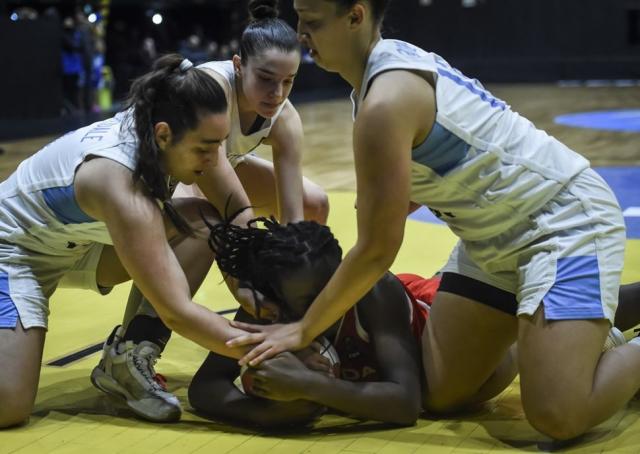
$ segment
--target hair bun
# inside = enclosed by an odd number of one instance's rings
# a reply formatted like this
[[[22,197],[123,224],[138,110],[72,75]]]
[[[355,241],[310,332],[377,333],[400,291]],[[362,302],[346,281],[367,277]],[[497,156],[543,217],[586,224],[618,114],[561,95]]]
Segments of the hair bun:
[[[258,21],[260,20],[277,18],[279,14],[277,6],[278,4],[278,0],[250,0],[248,7],[249,12],[251,21]]]

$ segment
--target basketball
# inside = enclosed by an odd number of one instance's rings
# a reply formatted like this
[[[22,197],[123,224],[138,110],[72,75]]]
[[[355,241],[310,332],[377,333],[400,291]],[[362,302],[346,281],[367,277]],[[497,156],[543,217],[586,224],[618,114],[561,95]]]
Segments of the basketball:
[[[320,352],[322,356],[328,359],[330,363],[329,375],[334,378],[339,377],[340,369],[340,362],[338,354],[336,350],[326,337],[321,337],[316,340],[321,346]],[[250,368],[245,364],[241,369],[239,377],[234,382],[237,388],[242,392],[246,394],[252,394],[253,376],[247,372]]]
[[[338,379],[340,372],[340,359],[336,350],[329,340],[324,337],[320,337],[317,341],[322,347],[321,354],[330,361],[331,366],[330,371],[330,376]]]

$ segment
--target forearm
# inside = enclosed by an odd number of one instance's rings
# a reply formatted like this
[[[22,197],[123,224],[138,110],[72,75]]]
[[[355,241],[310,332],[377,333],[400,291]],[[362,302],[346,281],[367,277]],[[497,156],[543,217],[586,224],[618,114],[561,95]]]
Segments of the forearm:
[[[217,399],[215,395],[209,397],[201,402],[192,403],[195,409],[203,413],[210,418],[222,420],[244,425],[256,426],[265,429],[274,429],[286,427],[300,427],[308,424],[321,414],[323,408],[314,403],[302,400],[287,402],[282,402],[248,396],[237,391],[226,395],[221,399]]]
[[[400,384],[389,382],[354,382],[326,377],[318,373],[315,381],[305,388],[304,398],[325,406],[348,414],[360,419],[373,420],[397,424],[408,425],[414,424],[420,412],[419,396],[409,396]]]
[[[245,333],[245,332],[232,327],[227,319],[201,305],[194,302],[186,303],[180,311],[164,312],[159,311],[160,316],[165,324],[175,332],[209,350],[225,356],[238,359],[246,352],[246,347],[231,348],[226,345],[226,341]]]
[[[303,195],[302,174],[299,161],[288,162],[283,159],[275,159],[274,165],[276,176],[276,186],[279,214],[279,219],[282,224],[296,222],[304,220]]]

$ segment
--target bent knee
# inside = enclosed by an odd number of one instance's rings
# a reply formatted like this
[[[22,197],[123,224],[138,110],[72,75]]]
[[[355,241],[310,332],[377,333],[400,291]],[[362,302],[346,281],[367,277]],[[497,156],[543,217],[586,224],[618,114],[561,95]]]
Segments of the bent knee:
[[[10,397],[5,399],[0,399],[3,403],[0,407],[0,428],[7,428],[23,424],[28,421],[33,407],[33,403],[22,400],[18,400]]]
[[[304,197],[304,214],[305,220],[315,221],[321,224],[326,224],[329,212],[329,199],[326,193],[321,189],[319,188]]]
[[[428,412],[434,414],[449,414],[457,411],[464,407],[466,400],[464,398],[441,392],[433,392],[424,396],[423,401],[423,408]]]
[[[588,428],[586,423],[578,412],[568,412],[551,403],[538,405],[534,408],[528,408],[525,404],[524,411],[527,419],[534,428],[543,434],[555,440],[569,440],[577,437],[583,434]]]

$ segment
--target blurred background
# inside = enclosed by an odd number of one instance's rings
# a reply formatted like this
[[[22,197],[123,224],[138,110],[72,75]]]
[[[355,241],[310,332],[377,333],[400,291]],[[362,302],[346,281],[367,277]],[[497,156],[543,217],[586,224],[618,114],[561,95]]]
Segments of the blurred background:
[[[227,59],[237,52],[239,36],[247,20],[247,0],[0,0],[0,141],[67,130],[113,112],[126,94],[132,79],[145,72],[159,54],[177,51],[197,63],[217,59]],[[640,0],[394,0],[391,5],[385,24],[385,36],[403,39],[440,54],[468,75],[490,83],[543,83],[582,84],[586,81],[605,84],[634,84],[640,77]],[[293,101],[321,99],[346,95],[347,87],[337,76],[325,73],[307,59],[301,69],[293,95]],[[295,26],[292,0],[280,4],[282,17]]]

